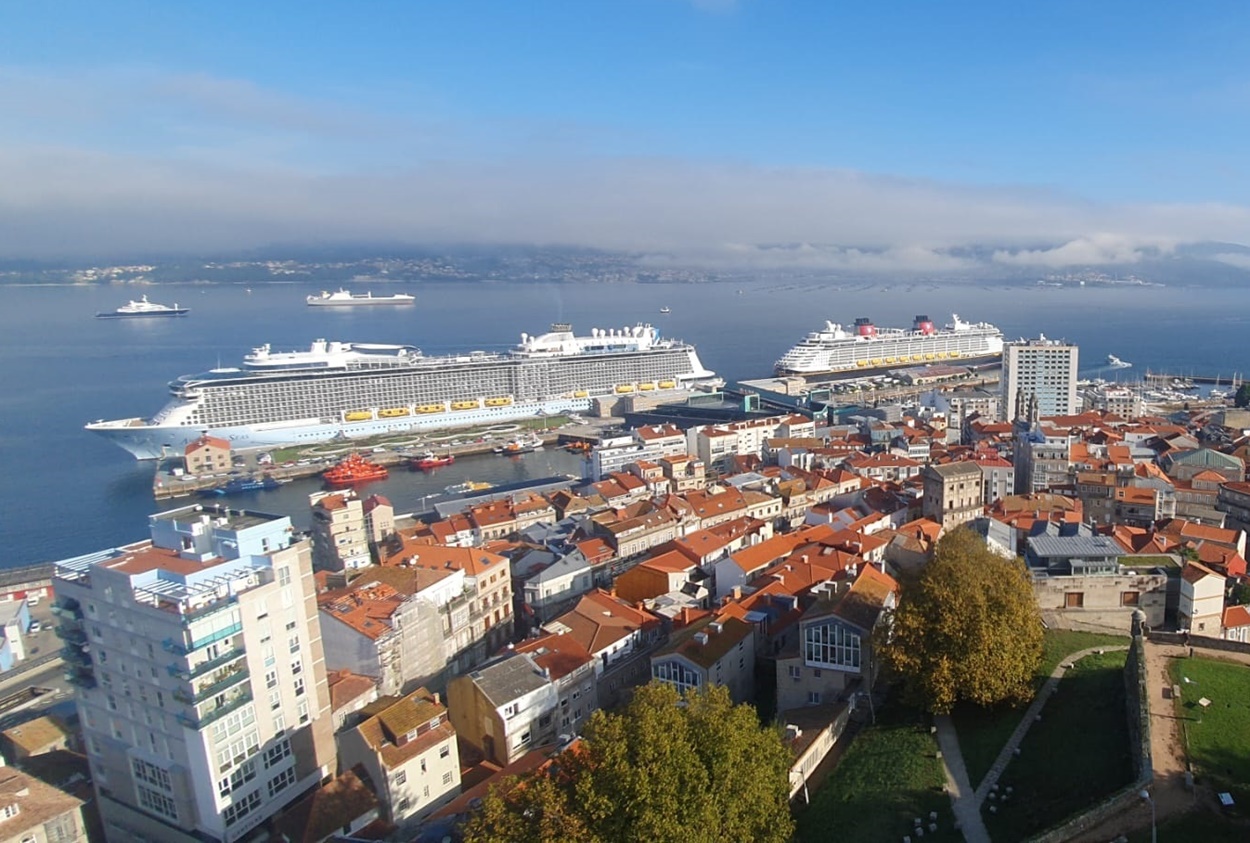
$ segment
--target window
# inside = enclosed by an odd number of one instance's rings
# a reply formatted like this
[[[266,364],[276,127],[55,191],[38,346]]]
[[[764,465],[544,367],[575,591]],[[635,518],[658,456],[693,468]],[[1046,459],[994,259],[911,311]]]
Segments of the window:
[[[289,651],[292,655],[298,653],[300,649],[300,639],[298,635],[292,635],[289,640]]]
[[[305,700],[298,703],[298,722],[301,724],[305,724],[310,720],[309,707],[307,701]]]
[[[302,696],[305,692],[305,686],[303,677],[297,677],[295,680],[294,687],[296,696]]]
[[[264,764],[266,768],[271,768],[283,760],[291,755],[291,747],[289,741],[284,738],[264,751]]]
[[[453,777],[452,771],[449,771],[444,773],[442,780],[443,784],[446,785],[450,785]]]
[[[439,758],[445,758],[449,757],[450,753],[450,744],[444,744],[439,751]]]
[[[259,791],[253,790],[240,800],[226,808],[223,816],[227,826],[232,825],[239,820],[257,808],[261,802],[261,797]]]
[[[821,693],[816,691],[811,691],[808,695],[808,703],[811,705],[819,705],[821,702]]]
[[[796,681],[801,679],[801,667],[794,665],[788,666],[788,676]]]
[[[1135,591],[1129,591],[1121,593],[1121,606],[1138,606],[1139,604],[1140,593]]]
[[[283,566],[276,569],[278,584],[281,586],[288,586],[291,582],[291,573],[289,567]]]
[[[302,671],[302,664],[301,660],[297,659],[291,662],[291,671],[293,675],[299,675]]]
[[[16,804],[8,804],[10,805],[5,805],[3,809],[0,809],[0,818],[7,819],[11,818],[19,813],[21,808]]]
[[[267,688],[276,688],[278,683],[278,676],[276,670],[268,670],[265,674],[265,683]]]
[[[406,771],[401,771],[394,775],[392,782],[396,786],[403,786],[406,782]]]
[[[149,788],[136,784],[136,793],[140,807],[170,819],[177,820],[178,816],[175,802],[170,797]]]
[[[271,798],[281,791],[293,784],[296,777],[294,767],[288,767],[268,782],[268,793]]]
[[[510,703],[504,707],[504,714],[507,719],[513,717],[519,712],[519,708],[517,703]]]
[[[807,664],[815,666],[856,670],[860,669],[861,651],[860,635],[839,624],[827,623],[809,625],[803,630],[804,644],[804,659]]]
[[[141,759],[132,759],[132,770],[136,779],[159,788],[168,792],[172,792],[171,780],[168,771]]]
[[[251,760],[240,766],[232,774],[219,780],[219,794],[223,799],[256,778],[256,766],[255,761]]]
[[[656,678],[673,686],[680,693],[684,693],[689,690],[699,688],[702,680],[698,673],[681,663],[677,662],[664,662],[655,666],[653,673]]]
[[[1065,608],[1083,608],[1084,600],[1084,596],[1083,592],[1065,592]]]
[[[280,692],[276,689],[269,692],[269,702],[271,710],[278,710],[281,706],[281,697]]]

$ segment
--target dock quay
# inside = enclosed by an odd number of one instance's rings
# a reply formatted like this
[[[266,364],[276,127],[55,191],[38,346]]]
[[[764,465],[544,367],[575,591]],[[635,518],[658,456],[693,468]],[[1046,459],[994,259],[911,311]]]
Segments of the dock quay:
[[[1155,372],[1147,370],[1144,377],[1146,383],[1152,385],[1169,385],[1176,380],[1187,381],[1194,384],[1229,385],[1234,389],[1238,388],[1244,381],[1243,373],[1237,372],[1226,375],[1222,374],[1210,375],[1182,374]]]
[[[418,437],[404,434],[358,441],[335,440],[300,446],[251,449],[235,454],[243,461],[232,473],[202,476],[180,474],[182,459],[174,458],[160,461],[155,469],[152,486],[154,499],[159,500],[191,496],[223,486],[232,480],[269,477],[279,481],[305,479],[319,475],[352,452],[362,453],[375,463],[389,467],[400,466],[428,451],[460,457],[493,453],[495,448],[515,436],[536,434],[546,447],[561,447],[574,443],[596,444],[603,430],[620,425],[620,418],[590,418],[580,425],[570,424],[563,418],[550,417],[497,428],[474,430],[440,430]],[[270,454],[274,461],[270,464],[261,464],[261,454]]]

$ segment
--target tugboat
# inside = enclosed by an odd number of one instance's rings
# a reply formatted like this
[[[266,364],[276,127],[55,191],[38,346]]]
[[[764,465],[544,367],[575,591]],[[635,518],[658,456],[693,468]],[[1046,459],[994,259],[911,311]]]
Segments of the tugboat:
[[[454,455],[449,452],[442,456],[437,456],[431,451],[427,451],[424,455],[411,461],[412,467],[419,470],[427,470],[453,464],[455,460]]]
[[[346,486],[388,478],[389,473],[387,468],[367,460],[356,453],[352,453],[345,459],[324,472],[323,477],[326,484],[332,486]]]

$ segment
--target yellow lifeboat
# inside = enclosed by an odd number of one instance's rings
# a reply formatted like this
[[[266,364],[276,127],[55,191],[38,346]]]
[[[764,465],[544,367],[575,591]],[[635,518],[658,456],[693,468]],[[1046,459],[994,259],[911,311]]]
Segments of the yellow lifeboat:
[[[911,360],[917,362],[923,361],[923,355],[917,354],[913,354],[915,355],[911,355]]]
[[[868,360],[857,360],[856,363],[857,367],[865,367],[869,365]]]
[[[889,357],[885,358],[885,363],[888,364],[892,364],[896,362],[896,358],[894,357]]]
[[[957,349],[953,351],[949,352],[949,357],[954,358],[960,357],[960,353]]]
[[[676,381],[670,380],[663,380],[665,381],[660,381],[658,385],[660,389],[672,389],[676,387]]]
[[[417,408],[417,412],[421,414],[430,414],[443,412],[445,409],[445,405],[441,404],[434,404],[430,405],[422,405]]]
[[[371,411],[351,411],[344,414],[345,421],[350,422],[370,420],[374,417]]]
[[[505,396],[500,397],[493,397],[485,399],[485,405],[488,407],[499,407],[511,405],[513,401],[512,397]]]
[[[925,359],[930,361],[935,359],[935,355],[931,353],[925,355]]]
[[[872,365],[876,366],[881,365],[883,359],[879,358],[875,358],[871,360]]]
[[[573,391],[573,397],[578,398],[583,398],[588,397],[589,393],[588,391],[583,389]]]
[[[465,410],[478,408],[480,405],[477,400],[462,400],[452,402],[451,405],[452,410]]]
[[[653,391],[657,388],[655,383],[643,383],[639,385],[639,390],[644,391]]]
[[[385,418],[391,418],[408,416],[410,414],[410,410],[404,406],[399,408],[389,408],[383,409],[379,412],[379,416]]]
[[[631,384],[622,384],[615,387],[615,392],[619,394],[625,394],[635,392],[635,387]]]

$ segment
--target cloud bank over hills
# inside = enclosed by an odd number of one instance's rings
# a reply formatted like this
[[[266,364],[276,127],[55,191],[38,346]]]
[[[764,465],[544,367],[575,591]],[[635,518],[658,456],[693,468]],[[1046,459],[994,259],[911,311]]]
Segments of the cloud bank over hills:
[[[0,68],[0,109],[10,116],[0,131],[0,257],[41,259],[93,255],[217,253],[275,243],[344,243],[359,242],[560,244],[644,253],[655,263],[914,274],[953,274],[1136,266],[1171,259],[1186,245],[1214,241],[1237,243],[1250,228],[1250,208],[1222,203],[1100,203],[1066,193],[1024,186],[964,184],[842,169],[624,155],[601,140],[570,142],[562,126],[469,124],[442,117],[400,119],[341,104],[296,98],[240,80],[136,71],[60,76]],[[1250,255],[1234,247],[1202,256],[1228,268],[1250,269]]]

